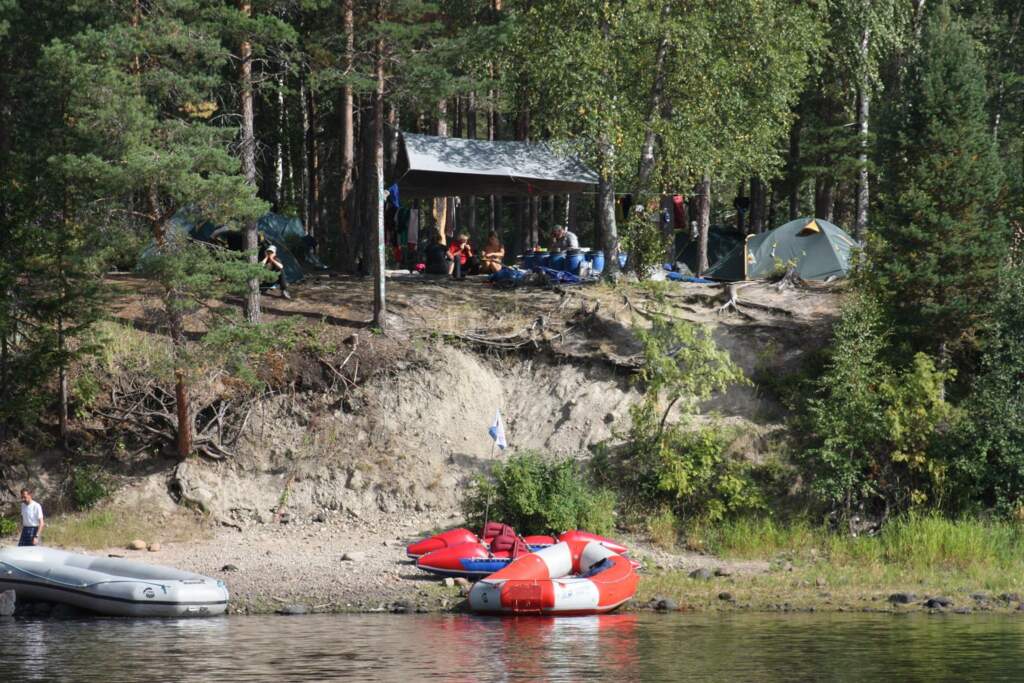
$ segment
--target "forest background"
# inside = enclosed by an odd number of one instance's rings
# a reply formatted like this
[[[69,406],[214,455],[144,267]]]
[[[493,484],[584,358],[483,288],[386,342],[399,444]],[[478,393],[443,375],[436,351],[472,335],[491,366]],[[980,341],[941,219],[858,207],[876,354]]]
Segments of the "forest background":
[[[369,274],[376,264],[381,183],[394,179],[400,130],[490,140],[547,141],[586,160],[601,178],[595,193],[549,197],[469,197],[438,199],[426,214],[479,240],[494,229],[513,252],[541,240],[550,225],[566,224],[596,249],[644,244],[646,221],[616,220],[614,197],[628,193],[641,208],[669,193],[687,197],[705,269],[712,223],[755,234],[804,214],[836,222],[865,244],[830,350],[783,394],[792,411],[794,460],[784,479],[800,481],[815,514],[846,521],[918,510],[1024,518],[1024,319],[1018,307],[1024,288],[1018,253],[1024,207],[1024,8],[1014,0],[655,1],[531,0],[122,0],[0,0],[0,382],[0,439],[53,426],[55,442],[68,443],[69,366],[96,351],[89,331],[106,315],[104,273],[115,267],[136,269],[158,285],[163,306],[160,327],[170,337],[180,456],[193,450],[187,374],[195,352],[181,322],[206,298],[242,294],[245,304],[222,344],[274,334],[261,327],[255,221],[268,210],[300,217],[321,245],[321,258],[343,273]],[[633,415],[632,458],[640,458],[645,508],[688,518],[738,515],[773,504],[764,473],[727,460],[715,435],[659,426],[659,401],[727,385],[737,378],[696,332],[664,324],[646,337],[650,404]],[[248,254],[239,258],[174,239],[170,218],[185,207],[245,232]],[[696,385],[680,363],[665,365],[662,351],[681,345],[692,350],[685,362],[707,371]],[[748,197],[749,210],[736,211],[735,197]]]

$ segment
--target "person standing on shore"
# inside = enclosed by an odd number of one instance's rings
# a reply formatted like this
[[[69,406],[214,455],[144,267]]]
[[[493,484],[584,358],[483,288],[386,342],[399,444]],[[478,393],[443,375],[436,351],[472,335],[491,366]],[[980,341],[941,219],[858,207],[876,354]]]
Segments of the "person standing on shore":
[[[21,492],[22,506],[21,504],[22,528],[18,546],[30,546],[40,544],[40,534],[45,526],[45,522],[42,507],[38,502],[33,500],[32,493],[29,489],[23,488]]]

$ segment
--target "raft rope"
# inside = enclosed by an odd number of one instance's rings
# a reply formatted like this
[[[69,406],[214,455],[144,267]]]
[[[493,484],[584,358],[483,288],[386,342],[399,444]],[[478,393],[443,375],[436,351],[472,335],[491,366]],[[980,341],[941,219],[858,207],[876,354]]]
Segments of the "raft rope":
[[[48,576],[41,575],[17,566],[6,561],[0,560],[0,564],[27,575],[41,580],[73,588],[88,588],[104,584],[123,583],[137,583],[150,585],[159,587],[166,595],[168,587],[166,584],[140,579],[123,579],[98,581],[91,583],[72,583],[64,581]]]

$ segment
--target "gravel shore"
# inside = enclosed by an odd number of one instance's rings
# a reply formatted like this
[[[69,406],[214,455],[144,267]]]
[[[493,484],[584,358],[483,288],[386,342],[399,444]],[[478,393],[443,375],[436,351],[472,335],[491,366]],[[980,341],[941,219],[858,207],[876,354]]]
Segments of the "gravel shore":
[[[411,518],[407,515],[381,516],[369,522],[342,516],[315,521],[291,521],[285,524],[256,524],[240,530],[219,526],[210,537],[202,541],[165,543],[155,552],[111,548],[103,552],[152,563],[168,565],[225,580],[231,593],[231,614],[271,613],[298,607],[315,612],[432,611],[457,609],[464,599],[459,586],[447,586],[442,580],[418,570],[405,554],[406,544],[435,530],[459,526],[459,518],[425,514]],[[687,570],[703,567],[714,568],[725,564],[712,557],[693,554],[670,554],[651,547],[634,538],[624,538],[634,556],[643,558],[652,569]],[[765,563],[729,563],[730,572],[759,573]]]

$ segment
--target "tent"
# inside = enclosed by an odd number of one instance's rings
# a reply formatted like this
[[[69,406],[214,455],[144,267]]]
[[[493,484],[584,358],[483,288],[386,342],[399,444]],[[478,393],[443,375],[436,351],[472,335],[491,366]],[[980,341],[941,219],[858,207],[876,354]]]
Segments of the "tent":
[[[237,251],[244,251],[244,238],[242,230],[226,226],[218,226],[209,221],[200,222],[201,218],[195,216],[190,209],[181,209],[170,220],[172,229],[195,240],[219,245]],[[258,220],[258,227],[261,237],[261,244],[273,244],[277,249],[277,256],[284,266],[288,283],[300,282],[304,277],[304,272],[298,261],[286,245],[286,237],[291,233],[279,232],[277,228],[290,220],[275,214],[266,214]],[[301,222],[297,219],[289,219],[299,224],[301,231]]]
[[[852,251],[859,246],[844,230],[823,219],[805,217],[796,219],[768,232],[750,236],[706,272],[705,276],[713,279],[733,281],[768,277],[778,268],[795,262],[797,274],[805,280],[823,280],[833,277],[845,277],[850,268]]]
[[[547,144],[516,141],[493,141],[443,137],[403,133],[400,139],[398,161],[395,174],[400,200],[446,196],[489,195],[536,195],[569,193],[592,190],[598,179],[597,174],[574,157],[557,152]]]
[[[708,243],[708,260],[710,264],[716,264],[724,258],[732,250],[743,241],[743,236],[732,227],[713,226],[709,227]],[[693,274],[698,272],[699,246],[699,239],[691,237],[690,232],[680,231],[676,233],[675,247],[676,260],[685,264]]]

